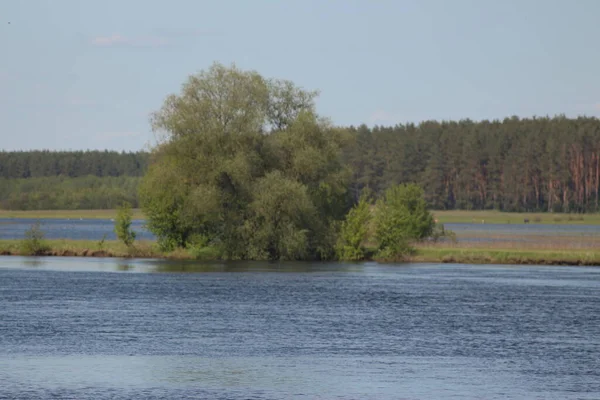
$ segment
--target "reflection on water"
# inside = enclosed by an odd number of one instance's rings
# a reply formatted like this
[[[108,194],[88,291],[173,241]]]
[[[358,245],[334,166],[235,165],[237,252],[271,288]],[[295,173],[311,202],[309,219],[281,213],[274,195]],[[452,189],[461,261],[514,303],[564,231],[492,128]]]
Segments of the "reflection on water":
[[[318,263],[294,262],[276,263],[239,261],[241,262],[203,262],[188,260],[140,259],[130,259],[82,257],[11,257],[1,258],[0,269],[35,267],[41,270],[54,271],[121,272],[154,273],[204,273],[249,272],[258,273],[265,272],[298,273],[338,272],[359,272],[369,265],[378,265],[374,263]]]
[[[600,268],[508,266],[338,264],[334,263],[208,263],[80,258],[38,258],[0,257],[0,398],[63,398],[88,399],[164,398],[259,399],[305,398],[350,399],[444,398],[479,399],[532,398],[555,399],[600,399]]]

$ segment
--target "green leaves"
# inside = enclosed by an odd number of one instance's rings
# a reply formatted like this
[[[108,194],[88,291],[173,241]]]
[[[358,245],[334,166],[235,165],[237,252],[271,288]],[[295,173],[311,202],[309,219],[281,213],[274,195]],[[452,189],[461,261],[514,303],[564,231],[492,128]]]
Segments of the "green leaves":
[[[253,200],[250,206],[251,213],[247,223],[251,230],[247,232],[250,245],[256,253],[264,252],[270,260],[293,260],[305,258],[309,252],[308,244],[308,236],[316,216],[316,210],[308,194],[306,186],[298,182],[285,177],[280,171],[272,171],[262,178],[255,184]]]
[[[117,215],[115,219],[115,223],[114,230],[118,239],[122,241],[127,247],[131,247],[136,237],[136,233],[131,229],[132,217],[132,212],[131,207],[129,203],[125,202],[119,207],[117,211]]]
[[[314,114],[314,93],[295,87],[290,81],[266,80],[255,72],[214,64],[211,68],[189,78],[179,95],[168,96],[161,110],[153,115],[153,128],[166,132],[165,140],[154,150],[152,163],[140,189],[140,201],[147,216],[149,229],[157,235],[164,249],[194,245],[195,254],[205,256],[208,248],[218,248],[221,257],[229,259],[261,259],[284,260],[331,257],[335,240],[331,228],[345,213],[348,204],[346,179],[350,176],[340,160],[339,133]],[[199,235],[203,238],[201,245],[190,239]]]
[[[365,243],[368,237],[370,225],[372,218],[371,211],[371,207],[365,195],[363,195],[358,204],[349,211],[345,219],[342,223],[338,241],[336,245],[336,255],[340,260],[354,261],[364,260],[366,254],[365,247]]]
[[[45,235],[41,228],[41,224],[38,219],[25,233],[25,239],[21,243],[20,250],[22,255],[30,255],[35,256],[42,255],[50,249],[44,238]]]
[[[377,202],[377,209],[375,218],[376,236],[379,251],[378,256],[383,259],[391,260],[400,259],[412,252],[411,242],[423,240],[432,234],[434,226],[434,220],[426,205],[423,190],[415,184],[404,184],[389,188],[385,193],[384,197]]]

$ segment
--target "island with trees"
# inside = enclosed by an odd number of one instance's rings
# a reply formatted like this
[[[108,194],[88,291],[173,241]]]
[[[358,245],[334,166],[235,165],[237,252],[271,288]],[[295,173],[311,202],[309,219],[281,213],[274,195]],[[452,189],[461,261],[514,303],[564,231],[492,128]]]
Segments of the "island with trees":
[[[114,209],[125,204],[120,215],[131,218],[131,206],[142,209],[149,230],[156,236],[161,255],[184,250],[195,258],[231,260],[403,260],[416,252],[413,244],[451,240],[453,234],[437,224],[431,210],[480,210],[597,213],[600,190],[600,121],[595,118],[508,118],[502,121],[432,121],[388,127],[339,127],[317,112],[315,102],[318,92],[302,89],[290,81],[266,78],[258,73],[216,63],[209,68],[187,78],[179,92],[169,96],[151,118],[152,127],[162,138],[150,152],[0,152],[0,208],[10,210]],[[126,248],[131,249],[136,236],[127,232],[128,223],[121,218],[121,236],[127,238]]]

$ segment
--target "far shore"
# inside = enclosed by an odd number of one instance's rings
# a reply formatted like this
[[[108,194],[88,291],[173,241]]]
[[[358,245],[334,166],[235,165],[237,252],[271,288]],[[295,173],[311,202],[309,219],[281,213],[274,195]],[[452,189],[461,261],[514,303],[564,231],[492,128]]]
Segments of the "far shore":
[[[17,210],[0,210],[0,219],[84,219],[114,219],[117,214],[117,209],[82,210],[29,210],[25,211]],[[138,220],[143,220],[145,217],[140,209],[133,209],[133,219]]]
[[[600,213],[579,214],[571,213],[525,213],[490,211],[466,211],[462,210],[438,211],[433,210],[434,217],[441,223],[463,223],[486,224],[564,224],[587,225],[600,225]],[[14,218],[29,219],[114,219],[117,213],[116,209],[103,209],[99,210],[32,210],[28,211],[12,210],[0,210],[0,219],[10,219]],[[142,221],[145,217],[141,209],[133,209],[133,219]]]
[[[397,264],[410,263],[442,263],[465,264],[499,264],[522,265],[560,265],[583,266],[600,266],[600,248],[546,248],[542,247],[526,248],[479,247],[466,244],[457,244],[439,243],[417,245],[416,253]],[[47,240],[48,249],[36,256],[92,257],[139,258],[177,260],[195,260],[193,253],[184,249],[178,249],[169,253],[159,252],[154,241],[140,241],[130,248],[117,241],[107,241],[101,244],[97,241],[79,240]],[[0,240],[0,255],[9,256],[29,256],[32,254],[23,254],[20,249],[21,240]]]

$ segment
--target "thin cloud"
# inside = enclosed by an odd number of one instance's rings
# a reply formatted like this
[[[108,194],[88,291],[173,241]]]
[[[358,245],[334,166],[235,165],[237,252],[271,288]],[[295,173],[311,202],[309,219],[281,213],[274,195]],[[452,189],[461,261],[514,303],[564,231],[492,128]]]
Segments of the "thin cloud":
[[[153,36],[127,37],[119,34],[114,34],[110,36],[99,36],[92,39],[92,45],[100,47],[114,47],[118,46],[129,47],[159,47],[167,45],[169,43],[167,39],[163,37]]]

